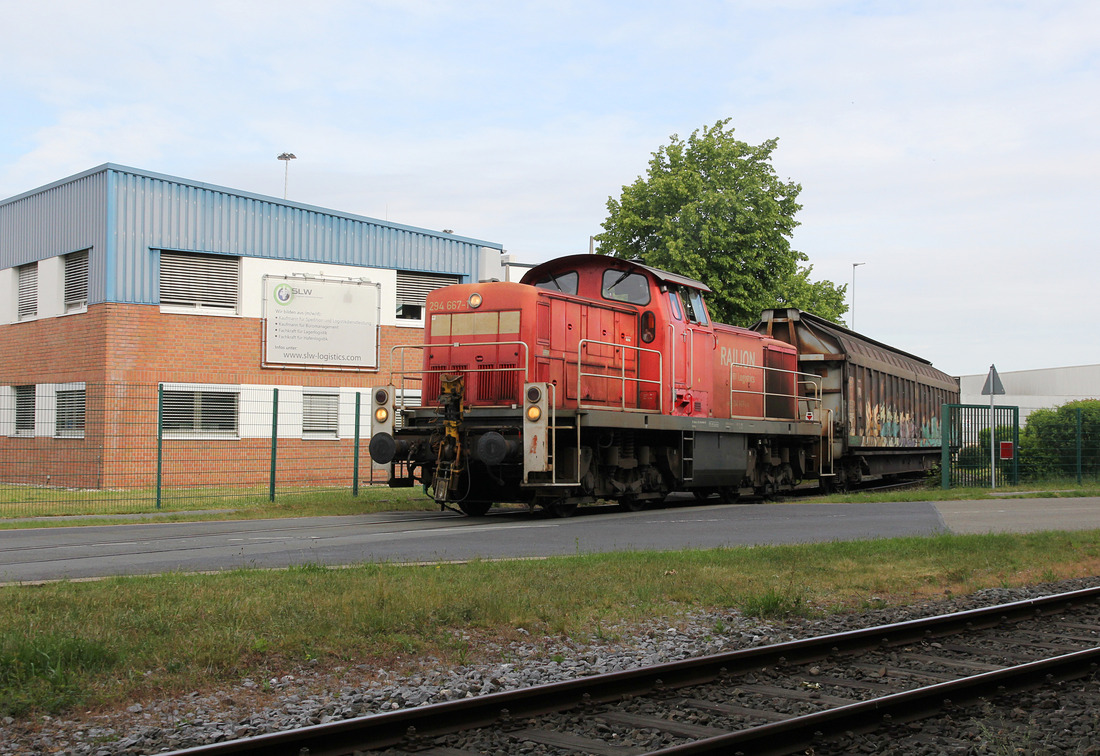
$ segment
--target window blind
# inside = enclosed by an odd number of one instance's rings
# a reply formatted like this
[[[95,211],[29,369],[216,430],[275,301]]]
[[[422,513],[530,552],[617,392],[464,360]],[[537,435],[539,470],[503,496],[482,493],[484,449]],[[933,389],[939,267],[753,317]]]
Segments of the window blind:
[[[66,311],[86,307],[88,294],[88,272],[89,254],[87,249],[64,256],[64,306]]]
[[[37,262],[18,267],[18,292],[17,319],[23,319],[37,316]]]
[[[338,433],[338,396],[334,394],[317,394],[303,393],[303,411],[302,424],[303,434],[310,435],[323,435],[331,437],[336,437]]]
[[[239,280],[239,259],[235,257],[187,253],[161,252],[160,289],[161,305],[213,308],[236,311],[238,304]]]
[[[455,275],[433,274],[401,271],[397,271],[396,287],[397,301],[398,305],[406,304],[413,305],[424,305],[429,292],[444,286],[460,283],[460,277]]]

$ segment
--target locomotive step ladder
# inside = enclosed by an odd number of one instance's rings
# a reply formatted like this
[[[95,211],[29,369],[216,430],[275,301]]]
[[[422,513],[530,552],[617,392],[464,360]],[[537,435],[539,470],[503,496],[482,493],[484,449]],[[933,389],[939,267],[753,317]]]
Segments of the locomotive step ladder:
[[[693,481],[694,477],[694,450],[695,444],[694,431],[683,431],[681,442],[681,468],[683,480],[685,483]]]
[[[550,475],[550,485],[563,486],[579,485],[581,460],[580,456],[581,444],[581,424],[579,415],[558,414],[554,412],[547,428],[549,435],[549,442],[547,446],[547,458]],[[562,461],[562,466],[558,465],[559,455],[558,448],[560,439],[559,433],[563,435],[573,434],[572,442],[566,448],[566,452],[572,452],[574,456],[571,461],[566,455]],[[572,468],[575,479],[567,480],[559,480],[559,473],[563,467],[567,469]]]

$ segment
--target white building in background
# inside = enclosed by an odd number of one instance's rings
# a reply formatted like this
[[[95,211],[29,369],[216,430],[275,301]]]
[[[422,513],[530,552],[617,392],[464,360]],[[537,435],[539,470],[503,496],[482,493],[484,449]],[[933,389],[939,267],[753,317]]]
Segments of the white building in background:
[[[1036,409],[1053,408],[1078,399],[1100,399],[1100,365],[1076,366],[1008,372],[998,372],[1006,393],[995,397],[995,405],[1000,406],[1018,406],[1020,410],[1020,423],[1022,427],[1030,413]],[[960,401],[964,404],[989,405],[990,397],[981,395],[988,373],[959,377]]]

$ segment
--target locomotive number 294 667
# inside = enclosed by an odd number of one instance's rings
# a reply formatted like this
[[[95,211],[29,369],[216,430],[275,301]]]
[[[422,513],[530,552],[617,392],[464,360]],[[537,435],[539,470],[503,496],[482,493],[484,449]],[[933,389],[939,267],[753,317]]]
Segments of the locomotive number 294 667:
[[[429,303],[428,309],[429,313],[438,312],[450,312],[468,309],[468,301],[459,299],[455,300],[436,301]]]

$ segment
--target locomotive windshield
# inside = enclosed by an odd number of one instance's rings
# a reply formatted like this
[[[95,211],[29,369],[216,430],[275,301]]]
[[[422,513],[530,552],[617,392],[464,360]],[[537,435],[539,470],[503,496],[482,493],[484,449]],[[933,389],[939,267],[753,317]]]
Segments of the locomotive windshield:
[[[579,277],[576,271],[563,272],[565,273],[550,274],[534,284],[536,287],[553,291],[558,291],[565,294],[576,295],[578,290],[578,283]]]
[[[604,298],[639,305],[645,305],[649,303],[651,298],[648,278],[643,274],[637,272],[609,269],[604,271],[602,282],[601,293]]]

